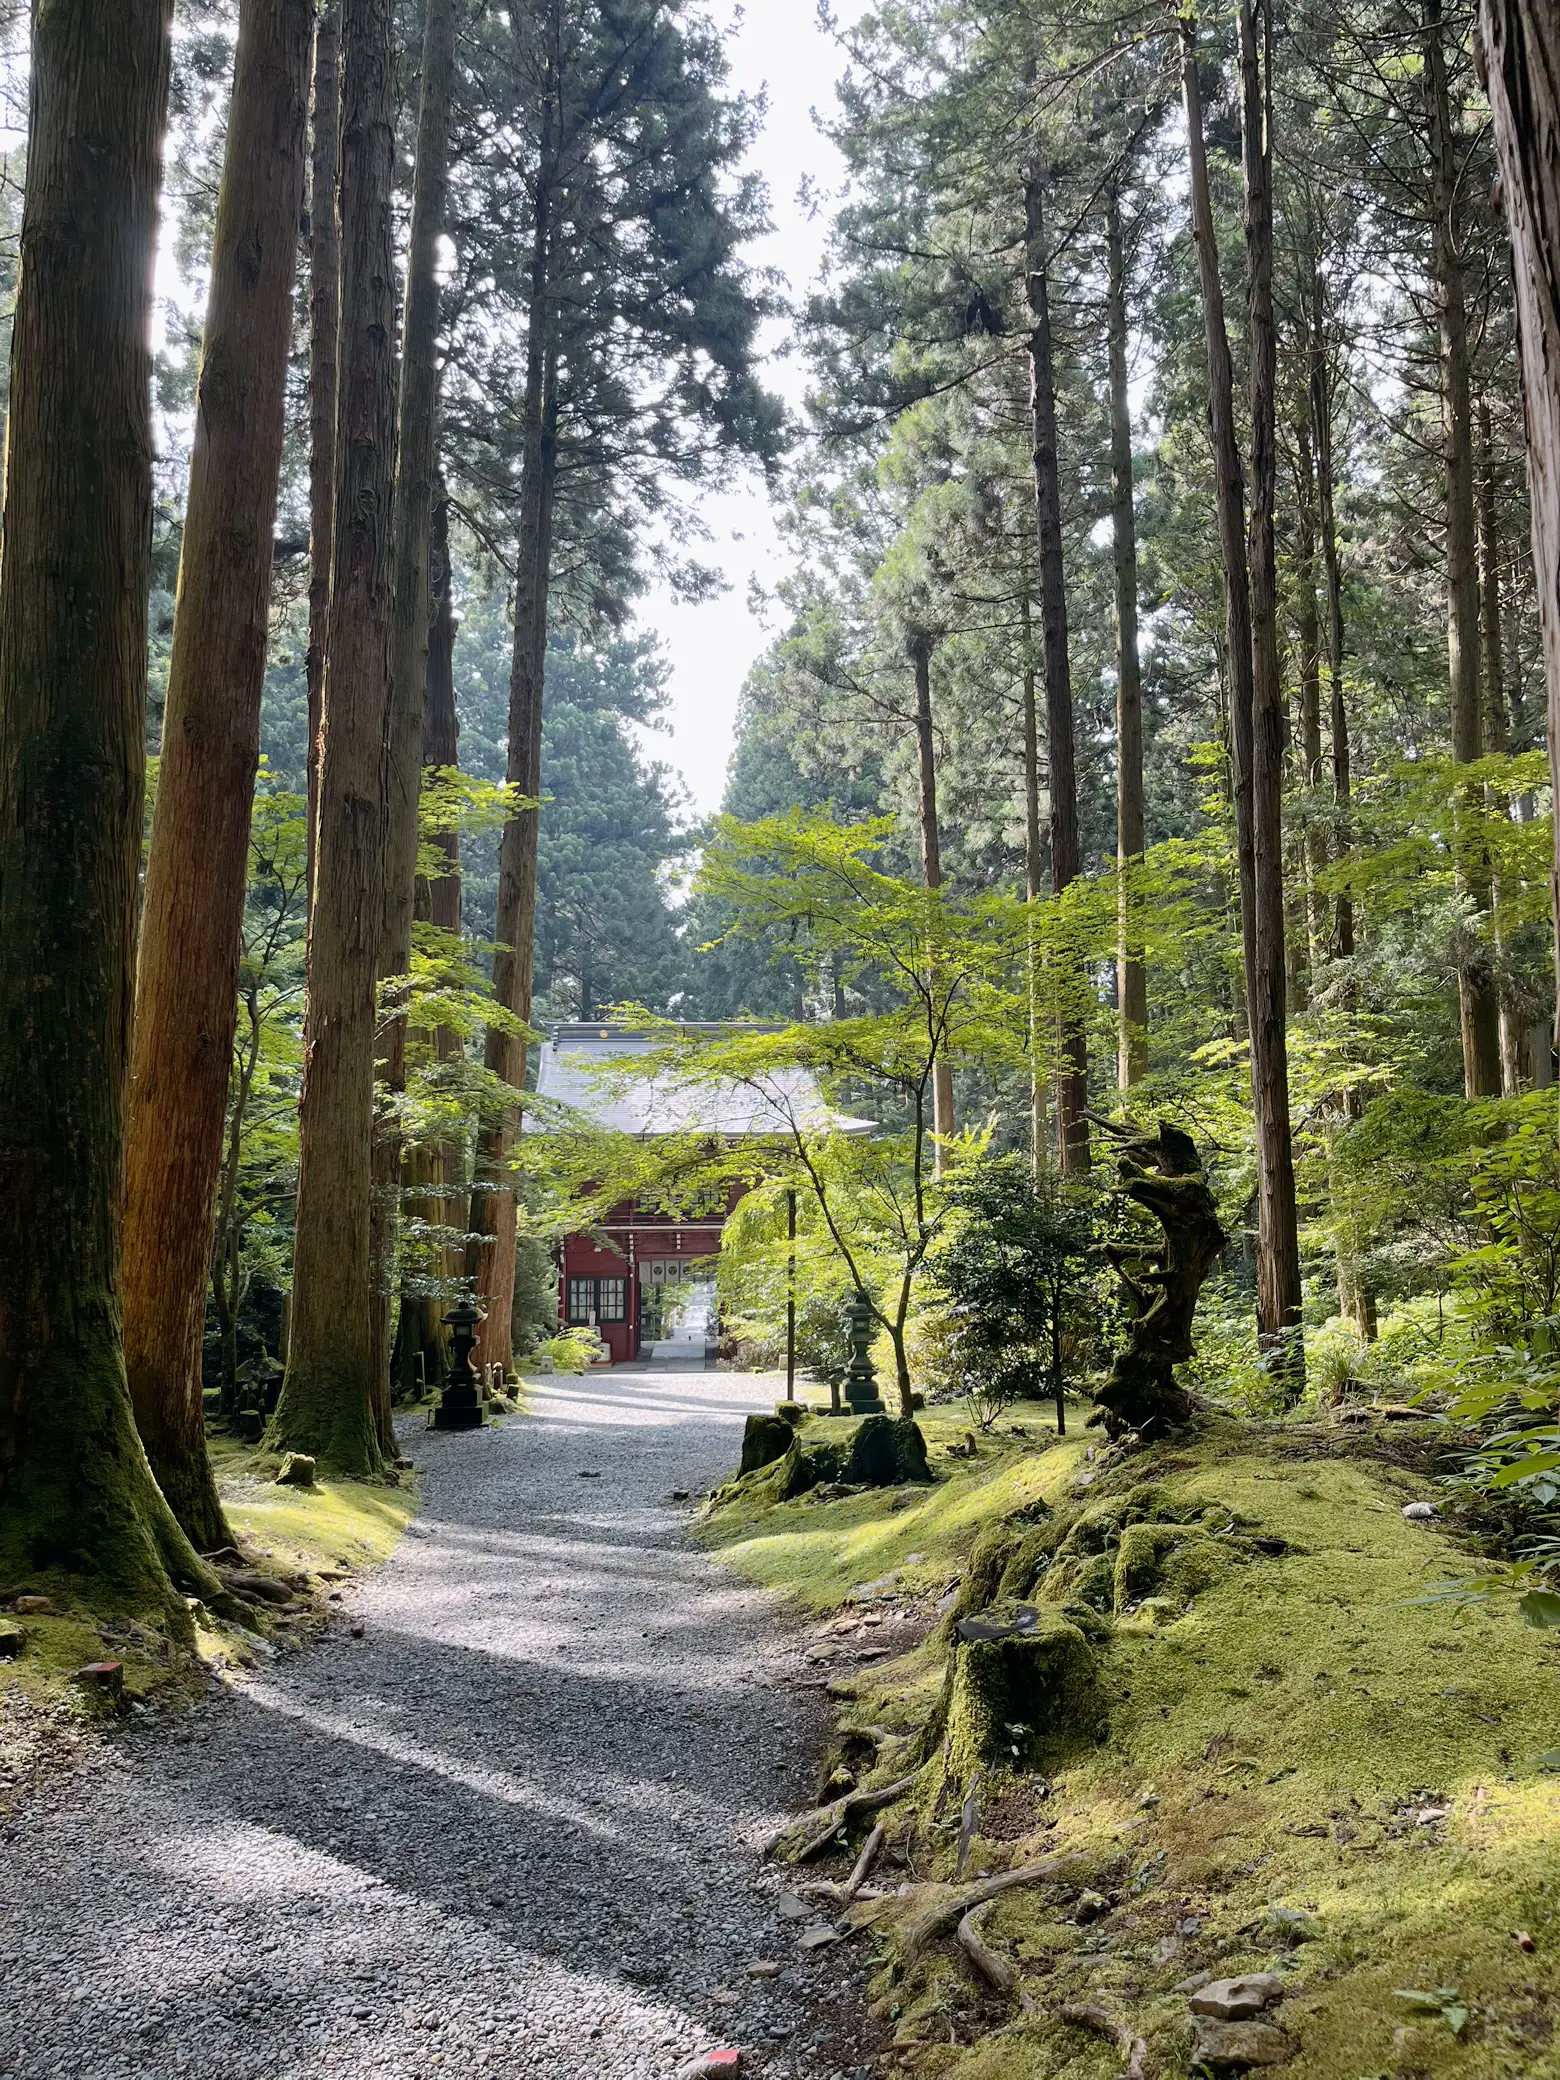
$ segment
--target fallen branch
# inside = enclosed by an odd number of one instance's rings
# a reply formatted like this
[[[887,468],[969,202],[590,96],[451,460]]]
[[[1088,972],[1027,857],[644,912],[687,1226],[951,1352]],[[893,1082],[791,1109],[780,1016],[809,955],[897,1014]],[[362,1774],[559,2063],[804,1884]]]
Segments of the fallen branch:
[[[912,1957],[959,1924],[972,1909],[1017,1887],[1055,1882],[1097,1862],[1097,1857],[1089,1852],[1071,1852],[1052,1855],[962,1888],[931,1907],[907,1927],[905,1938],[906,1955]]]
[[[880,1809],[913,1789],[917,1772],[885,1786],[851,1792],[829,1807],[820,1809],[791,1822],[770,1840],[770,1851],[794,1829],[810,1825],[814,1829],[789,1859],[794,1863],[806,1862],[824,1852],[853,1817]]]
[[[1147,2043],[1126,2025],[1115,2020],[1103,2009],[1093,2004],[1070,2003],[1062,2006],[1059,2012],[1062,2020],[1105,2036],[1121,2050],[1128,2061],[1121,2080],[1146,2080]]]

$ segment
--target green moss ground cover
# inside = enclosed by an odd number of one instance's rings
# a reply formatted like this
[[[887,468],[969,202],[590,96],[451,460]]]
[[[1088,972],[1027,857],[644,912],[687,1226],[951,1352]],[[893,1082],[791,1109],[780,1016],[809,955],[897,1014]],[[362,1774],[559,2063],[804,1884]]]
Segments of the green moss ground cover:
[[[852,1671],[841,1698],[842,1752],[875,1728],[878,1778],[904,1773],[945,1692],[950,1622],[971,1598],[971,1549],[1011,1518],[1006,1578],[1039,1567],[1030,1596],[1091,1620],[1105,1727],[1030,1769],[987,1758],[965,1879],[1066,1849],[1088,1852],[1089,1869],[1069,1886],[1014,1890],[988,1911],[985,1939],[1019,1968],[1032,2012],[983,1986],[950,1941],[910,1960],[902,1936],[912,1906],[892,1896],[855,1909],[879,1947],[878,2012],[907,2070],[959,2080],[1086,2080],[1122,2071],[1122,2051],[1060,2012],[1086,2002],[1149,2040],[1151,2073],[1173,2080],[1191,2072],[1192,2027],[1179,1981],[1198,1971],[1278,1970],[1290,1989],[1273,2016],[1291,2043],[1284,2071],[1309,2080],[1546,2080],[1560,2073],[1560,1774],[1560,1652],[1552,1636],[1525,1629],[1509,1600],[1473,1608],[1422,1600],[1448,1579],[1482,1568],[1450,1535],[1400,1514],[1435,1486],[1378,1458],[1375,1440],[1216,1423],[1174,1446],[1086,1468],[1082,1440],[1043,1437],[1041,1412],[1026,1408],[969,1462],[945,1452],[963,1429],[954,1413],[929,1416],[936,1487],[767,1504],[757,1475],[712,1509],[705,1535],[731,1562],[823,1615],[865,1589],[917,1605],[936,1628],[908,1653]],[[970,1762],[940,1738],[889,1823],[910,1861],[886,1875],[949,1881]],[[998,1617],[1012,1602],[991,1579],[977,1600]],[[1403,1999],[1442,1990],[1439,2009]],[[1101,1900],[1079,1910],[1085,1881]]]
[[[136,1620],[94,1601],[91,1586],[78,1577],[48,1574],[0,1585],[0,1604],[22,1591],[48,1596],[53,1613],[16,1615],[0,1607],[0,1625],[20,1629],[25,1643],[19,1657],[0,1660],[0,1817],[18,1802],[40,1775],[70,1767],[79,1750],[79,1738],[102,1709],[74,1679],[85,1665],[112,1659],[122,1666],[125,1705],[169,1704],[197,1691],[209,1670],[253,1659],[255,1638],[284,1640],[318,1624],[324,1596],[336,1581],[381,1563],[393,1550],[416,1507],[416,1488],[332,1480],[308,1490],[275,1485],[276,1455],[217,1439],[211,1444],[220,1492],[246,1565],[280,1578],[296,1590],[293,1609],[260,1605],[243,1627],[226,1624],[196,1605],[193,1649],[154,1620]]]

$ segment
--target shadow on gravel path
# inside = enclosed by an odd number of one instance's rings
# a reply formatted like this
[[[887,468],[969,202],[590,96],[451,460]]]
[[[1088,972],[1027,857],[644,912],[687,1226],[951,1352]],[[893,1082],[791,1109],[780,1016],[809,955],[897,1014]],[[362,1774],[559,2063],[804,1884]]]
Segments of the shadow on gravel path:
[[[127,1735],[89,1772],[32,1809],[0,1853],[0,2075],[28,2080],[185,2073],[203,2080],[284,2080],[284,2075],[573,2074],[660,2079],[712,2042],[741,2042],[752,2070],[791,2080],[849,2072],[859,1993],[842,1950],[798,1954],[751,1846],[785,1809],[805,1799],[808,1756],[820,1730],[817,1695],[790,1688],[799,1645],[765,1599],[718,1571],[691,1546],[673,1489],[701,1490],[731,1471],[746,1411],[775,1398],[775,1381],[719,1373],[627,1370],[533,1388],[530,1414],[480,1433],[407,1437],[423,1473],[423,1512],[390,1564],[351,1594],[344,1623],[323,1643],[235,1680],[184,1722]],[[752,1981],[746,1967],[762,1957],[783,1965],[779,1979]]]

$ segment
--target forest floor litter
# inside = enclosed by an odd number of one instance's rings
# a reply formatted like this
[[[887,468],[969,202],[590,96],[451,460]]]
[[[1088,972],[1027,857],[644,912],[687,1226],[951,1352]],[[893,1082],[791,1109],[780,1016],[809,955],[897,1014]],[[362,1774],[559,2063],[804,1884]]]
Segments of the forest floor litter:
[[[539,1382],[526,1417],[462,1436],[406,1431],[423,1480],[423,1511],[382,1571],[348,1588],[327,1641],[229,1677],[196,1711],[141,1720],[31,1799],[0,1833],[0,2074],[14,2080],[193,2074],[204,2080],[288,2080],[288,2075],[572,2074],[659,2080],[716,2046],[741,2045],[745,2070],[784,2080],[863,2074],[861,1979],[849,1945],[801,1948],[757,1849],[787,1811],[807,1802],[826,1706],[800,1678],[805,1637],[764,1592],[737,1583],[690,1544],[686,1501],[734,1469],[744,1415],[775,1397],[774,1380],[667,1367]]]

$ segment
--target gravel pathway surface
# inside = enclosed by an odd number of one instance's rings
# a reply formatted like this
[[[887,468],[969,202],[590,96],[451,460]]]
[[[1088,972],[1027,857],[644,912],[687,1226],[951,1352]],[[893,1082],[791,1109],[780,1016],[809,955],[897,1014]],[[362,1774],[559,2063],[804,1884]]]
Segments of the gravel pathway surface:
[[[353,1590],[328,1640],[232,1680],[196,1714],[115,1740],[83,1774],[43,1795],[0,1842],[0,2074],[22,2080],[177,2074],[217,2080],[377,2074],[665,2076],[713,2044],[741,2043],[747,2066],[780,2080],[865,2072],[851,1945],[803,1953],[752,1845],[806,1794],[823,1704],[795,1685],[802,1643],[767,1600],[705,1560],[689,1542],[679,1488],[698,1494],[733,1468],[743,1414],[775,1398],[773,1380],[671,1369],[602,1374],[533,1389],[531,1414],[476,1434],[408,1436],[423,1477],[423,1512],[389,1565]],[[749,1977],[758,1960],[779,1962],[777,1978]]]

